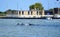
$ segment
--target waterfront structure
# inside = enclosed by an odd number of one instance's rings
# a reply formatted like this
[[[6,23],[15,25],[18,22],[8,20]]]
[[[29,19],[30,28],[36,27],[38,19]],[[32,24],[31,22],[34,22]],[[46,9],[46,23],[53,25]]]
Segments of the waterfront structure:
[[[23,11],[21,11],[21,15],[17,17],[28,17],[26,18],[30,17],[31,18],[32,17],[37,18],[35,17],[40,17],[44,15],[44,11],[36,10],[28,10],[30,11],[25,10]],[[20,13],[20,12],[19,11],[19,13]]]
[[[17,10],[10,10],[10,9],[4,12],[6,12],[6,17],[17,17],[18,13],[17,14]]]
[[[51,17],[60,18],[60,8],[54,8],[51,10],[45,10],[45,11],[44,14],[45,12],[45,17]]]
[[[18,11],[14,11],[12,12],[10,11],[6,12],[6,16],[8,16],[13,17],[11,16],[16,17],[14,16],[21,17],[31,18],[34,17],[32,18],[43,17],[44,15],[44,10],[40,11],[42,10],[21,10],[20,9],[19,14],[18,16]]]
[[[54,8],[54,17],[55,17],[59,18],[60,16],[60,8]]]
[[[44,17],[53,17],[54,15],[53,16],[53,11],[47,10],[44,11],[45,15]]]
[[[59,14],[60,16],[60,8],[54,8],[54,14]]]
[[[52,11],[48,10],[33,10],[35,9],[29,10],[9,10],[5,11],[6,13],[6,17],[15,17],[28,18],[35,18],[48,17],[60,17],[60,8],[54,8]],[[19,12],[19,13],[18,14],[18,12]]]

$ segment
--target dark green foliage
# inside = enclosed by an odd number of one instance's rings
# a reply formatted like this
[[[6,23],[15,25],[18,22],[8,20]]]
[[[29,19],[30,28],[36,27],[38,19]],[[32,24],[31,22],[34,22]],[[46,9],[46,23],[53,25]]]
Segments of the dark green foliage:
[[[0,12],[0,16],[5,16],[6,14],[6,12]]]
[[[43,10],[44,9],[41,3],[36,3],[34,4],[29,6],[29,9],[32,10],[32,9],[37,10]]]

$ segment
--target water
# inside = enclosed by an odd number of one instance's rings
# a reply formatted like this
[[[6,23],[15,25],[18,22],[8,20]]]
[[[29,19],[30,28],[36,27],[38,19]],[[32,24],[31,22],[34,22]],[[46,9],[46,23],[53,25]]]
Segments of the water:
[[[58,19],[49,20],[41,19],[0,19],[0,37],[60,37],[60,19],[56,20]],[[32,23],[30,24],[35,24],[35,26],[27,26],[23,25],[25,26],[19,26],[21,25],[17,26],[17,23],[22,23],[27,24]]]

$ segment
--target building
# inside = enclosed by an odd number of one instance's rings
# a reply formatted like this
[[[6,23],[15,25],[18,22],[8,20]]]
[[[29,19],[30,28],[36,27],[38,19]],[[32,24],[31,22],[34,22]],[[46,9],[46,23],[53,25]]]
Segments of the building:
[[[6,12],[6,16],[9,17],[17,17],[18,15],[17,10],[6,10],[8,11],[4,11]]]
[[[60,8],[54,8],[52,11],[48,10],[18,10],[20,11],[16,10],[7,10],[6,12],[6,16],[9,17],[15,17],[28,18],[35,18],[48,17],[60,17]]]
[[[8,11],[6,12],[6,16],[11,17],[21,17],[32,18],[32,17],[35,18],[44,16],[44,10],[40,11],[41,10],[22,10],[18,11],[14,10],[15,11]]]
[[[54,14],[59,14],[60,16],[60,8],[54,8]]]
[[[60,16],[60,8],[54,8],[54,17],[55,17],[59,18]]]
[[[60,17],[60,8],[54,8],[51,10],[46,10],[44,11],[45,15],[44,13],[45,16],[43,17],[53,17],[57,18]]]
[[[45,12],[44,17],[53,17],[53,11],[47,10],[45,10],[44,12],[44,14]]]
[[[26,18],[31,17],[29,18],[34,17],[36,17],[34,18],[39,17],[40,17],[44,15],[44,12],[39,10],[28,10],[30,11],[25,10],[24,11],[20,11],[19,14],[18,18],[19,17],[28,17]]]

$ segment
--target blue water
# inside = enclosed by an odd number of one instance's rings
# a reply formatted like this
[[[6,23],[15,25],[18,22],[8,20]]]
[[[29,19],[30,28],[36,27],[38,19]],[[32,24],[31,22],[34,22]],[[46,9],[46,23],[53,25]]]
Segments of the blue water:
[[[47,20],[43,19],[0,19],[0,37],[60,37],[60,19]],[[32,23],[30,24],[35,24],[35,26],[24,26],[26,25],[22,26],[18,25],[17,27],[17,23],[22,23],[27,24]]]

